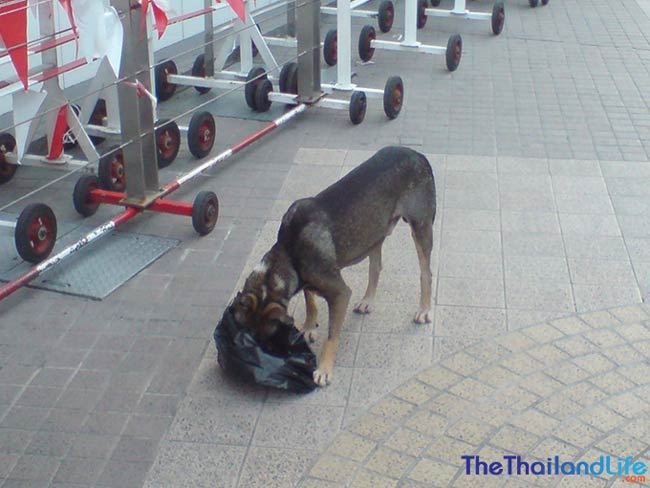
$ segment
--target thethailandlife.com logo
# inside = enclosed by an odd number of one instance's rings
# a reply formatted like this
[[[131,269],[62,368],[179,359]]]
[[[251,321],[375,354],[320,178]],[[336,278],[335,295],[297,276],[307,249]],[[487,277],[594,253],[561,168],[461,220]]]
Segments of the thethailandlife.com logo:
[[[464,462],[464,470],[466,475],[477,476],[523,476],[527,475],[540,476],[560,476],[564,475],[613,476],[621,477],[622,481],[642,483],[646,481],[646,475],[650,470],[648,464],[640,461],[635,461],[632,456],[622,458],[605,455],[592,462],[582,461],[578,462],[570,461],[562,461],[559,456],[548,457],[545,461],[527,461],[518,455],[504,455],[501,460],[485,460],[477,455],[466,455],[460,457]]]

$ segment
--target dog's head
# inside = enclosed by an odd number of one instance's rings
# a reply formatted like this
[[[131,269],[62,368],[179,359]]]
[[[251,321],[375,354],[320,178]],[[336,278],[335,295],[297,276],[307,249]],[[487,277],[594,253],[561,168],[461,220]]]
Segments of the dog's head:
[[[235,320],[239,325],[248,328],[258,340],[268,339],[276,333],[279,327],[293,325],[293,318],[287,314],[287,306],[290,298],[295,294],[297,286],[297,279],[292,267],[289,269],[267,255],[248,277],[243,288],[237,295],[233,303],[233,312]]]

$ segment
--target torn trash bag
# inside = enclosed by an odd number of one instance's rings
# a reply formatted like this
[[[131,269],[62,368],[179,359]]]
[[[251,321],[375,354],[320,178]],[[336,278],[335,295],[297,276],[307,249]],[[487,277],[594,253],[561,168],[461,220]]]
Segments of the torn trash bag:
[[[231,306],[228,306],[214,332],[214,337],[218,353],[219,364],[227,373],[262,385],[299,393],[311,392],[316,386],[313,380],[313,373],[316,368],[316,357],[309,347],[301,332],[293,326],[279,327],[277,333],[269,339],[269,344],[259,344],[248,330],[236,323]]]

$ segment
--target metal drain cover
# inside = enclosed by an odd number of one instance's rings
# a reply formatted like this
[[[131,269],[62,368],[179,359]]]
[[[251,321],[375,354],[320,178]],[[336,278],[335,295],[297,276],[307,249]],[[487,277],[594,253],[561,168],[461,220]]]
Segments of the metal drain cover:
[[[90,245],[69,258],[60,265],[49,270],[31,284],[32,287],[100,300],[104,298],[168,251],[179,244],[180,240],[147,235],[121,232],[116,231],[97,242]],[[9,281],[27,271],[30,267],[28,263],[20,262],[13,247],[12,235],[3,233],[0,239],[0,249],[4,258],[0,264],[0,281]],[[65,241],[73,242],[87,234],[92,228],[78,227],[65,234]]]

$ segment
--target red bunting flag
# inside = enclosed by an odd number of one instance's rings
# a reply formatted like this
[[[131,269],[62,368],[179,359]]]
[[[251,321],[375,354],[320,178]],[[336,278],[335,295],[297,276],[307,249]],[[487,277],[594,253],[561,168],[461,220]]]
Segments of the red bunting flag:
[[[71,0],[59,0],[59,1],[66,13],[74,34],[75,35],[76,51],[75,58],[79,58],[79,38],[76,24],[74,20],[73,10],[72,9]]]
[[[242,22],[246,22],[245,13],[244,0],[227,0],[227,1],[234,12],[235,12]],[[221,0],[216,0],[217,4],[221,2]]]
[[[144,37],[146,30],[146,18],[148,11],[149,4],[151,3],[155,23],[158,34],[158,38],[160,39],[164,33],[168,24],[168,18],[166,12],[157,4],[155,0],[140,0],[142,7],[141,33],[141,37]]]
[[[8,52],[17,74],[25,89],[28,87],[28,65],[27,42],[27,13],[26,0],[8,0],[10,1],[0,2],[0,37]]]

